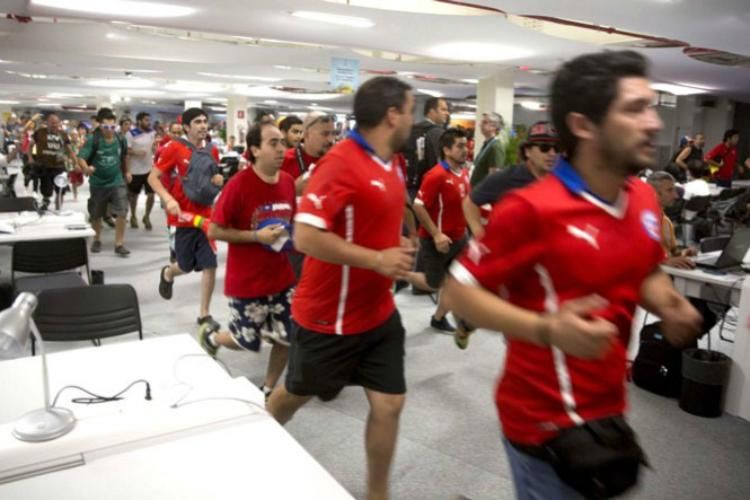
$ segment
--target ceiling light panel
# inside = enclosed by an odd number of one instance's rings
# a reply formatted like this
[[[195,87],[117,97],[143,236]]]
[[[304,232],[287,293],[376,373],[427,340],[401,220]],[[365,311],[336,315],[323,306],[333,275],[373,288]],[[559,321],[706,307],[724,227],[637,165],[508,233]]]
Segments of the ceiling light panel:
[[[294,17],[312,21],[338,25],[341,26],[356,28],[370,28],[376,24],[367,18],[339,15],[321,12],[307,11],[295,11],[290,14]]]
[[[86,82],[89,86],[108,88],[141,89],[153,87],[157,84],[150,80],[139,78],[121,78],[117,79],[93,79]]]
[[[517,59],[530,56],[532,52],[528,50],[516,47],[483,42],[450,42],[437,45],[428,50],[430,56],[436,58],[460,61],[481,62],[496,62]]]
[[[187,16],[197,12],[195,8],[164,3],[128,0],[30,0],[33,6],[111,16],[137,17],[144,18],[163,18]]]

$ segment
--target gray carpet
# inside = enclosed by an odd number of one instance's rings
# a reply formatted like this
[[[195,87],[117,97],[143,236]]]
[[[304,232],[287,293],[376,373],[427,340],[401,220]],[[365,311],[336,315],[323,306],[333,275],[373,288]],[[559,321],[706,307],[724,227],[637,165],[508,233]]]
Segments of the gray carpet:
[[[468,498],[473,500],[514,498],[512,485],[501,442],[493,400],[493,386],[503,363],[504,345],[501,336],[483,331],[473,337],[467,352],[458,351],[450,337],[433,332],[428,325],[433,306],[428,297],[414,297],[404,290],[396,298],[407,329],[407,360],[408,399],[402,418],[397,454],[392,473],[393,499],[447,499]],[[750,491],[750,422],[726,415],[717,419],[697,418],[680,410],[676,402],[630,386],[631,418],[654,467],[645,473],[641,487],[627,498],[660,499],[749,499]],[[138,292],[146,335],[164,335],[187,331],[195,335],[199,296],[199,275],[178,277],[171,302],[160,299],[157,290],[159,268],[167,262],[168,252],[164,215],[157,207],[153,215],[154,231],[128,230],[125,243],[133,252],[126,260],[113,254],[113,230],[105,228],[103,253],[92,256],[92,268],[104,270],[107,283],[131,283]],[[367,406],[362,389],[348,388],[334,401],[324,404],[314,401],[300,411],[286,429],[355,497],[364,498],[365,455],[363,437]],[[255,383],[262,382],[269,349],[257,354],[220,351],[220,357],[236,376],[246,375]],[[221,246],[219,278],[211,312],[225,325],[229,315],[222,291],[226,248]],[[7,277],[9,250],[0,247],[1,278]],[[66,206],[83,210],[87,196],[85,188],[78,201]],[[49,351],[88,345],[51,343]],[[131,339],[105,339],[105,343]]]

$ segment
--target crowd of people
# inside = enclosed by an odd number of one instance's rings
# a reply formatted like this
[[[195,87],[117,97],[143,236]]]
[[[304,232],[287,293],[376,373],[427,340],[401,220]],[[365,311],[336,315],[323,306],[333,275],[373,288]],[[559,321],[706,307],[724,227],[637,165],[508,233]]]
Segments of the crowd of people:
[[[228,180],[218,171],[219,150],[211,145],[207,112],[191,107],[163,130],[141,112],[132,124],[105,108],[98,111],[93,130],[81,125],[65,134],[56,114],[48,114],[44,128],[37,125],[38,117],[6,126],[6,134],[21,134],[30,174],[48,205],[56,187],[55,177],[68,171],[74,196],[85,175],[89,184],[88,212],[95,232],[91,252],[102,251],[102,222],[114,217],[114,252],[126,257],[125,227],[152,229],[151,214],[157,196],[167,214],[172,254],[160,271],[158,290],[163,300],[171,300],[180,275],[201,272],[198,330],[202,347],[213,357],[223,349],[258,351],[264,341],[272,345],[263,387],[269,412],[284,425],[314,396],[328,402],[347,385],[363,386],[370,408],[366,432],[368,499],[387,498],[389,477],[406,390],[404,373],[405,331],[394,298],[394,280],[439,295],[430,327],[453,334],[456,346],[466,350],[477,327],[503,333],[508,342],[505,368],[495,399],[518,498],[570,498],[616,492],[632,485],[645,458],[626,419],[626,352],[636,305],[662,318],[664,335],[677,345],[690,343],[712,323],[698,305],[677,294],[660,265],[681,265],[687,253],[665,237],[663,211],[674,199],[673,176],[638,180],[637,173],[655,169],[655,140],[662,125],[653,107],[646,60],[633,51],[582,55],[562,65],[551,82],[551,120],[533,123],[521,144],[519,165],[505,165],[504,117],[492,111],[483,112],[479,125],[484,141],[470,162],[468,134],[448,125],[448,101],[432,97],[424,104],[424,121],[414,125],[415,99],[410,85],[391,77],[373,77],[358,88],[352,105],[357,127],[337,142],[334,117],[315,111],[302,118],[261,116],[246,135],[244,166]],[[729,130],[722,143],[703,155],[703,134],[696,134],[675,153],[674,166],[687,183],[713,174],[721,185],[730,184],[735,171],[750,166],[737,160],[738,131]],[[224,290],[232,317],[226,329],[210,315],[218,266],[216,240],[228,243]],[[598,453],[603,445],[616,462],[577,463],[575,455]],[[607,443],[572,435],[581,428],[616,436]],[[147,198],[142,218],[136,214],[141,191]],[[230,136],[226,147],[235,149],[237,140]]]

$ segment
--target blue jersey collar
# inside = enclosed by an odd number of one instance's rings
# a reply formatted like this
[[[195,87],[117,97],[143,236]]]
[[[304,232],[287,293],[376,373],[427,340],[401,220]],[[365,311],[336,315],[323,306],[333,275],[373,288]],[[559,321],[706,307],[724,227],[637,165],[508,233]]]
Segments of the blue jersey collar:
[[[585,181],[569,162],[564,158],[560,156],[552,172],[566,188],[574,194],[580,196],[584,194],[594,197],[601,202],[611,206],[613,204],[601,198],[591,191]]]
[[[450,166],[446,160],[440,160],[439,163],[440,166],[447,171],[451,171],[452,170]]]
[[[353,140],[363,149],[372,155],[377,156],[373,147],[364,139],[357,129],[354,129],[349,132],[348,137]]]

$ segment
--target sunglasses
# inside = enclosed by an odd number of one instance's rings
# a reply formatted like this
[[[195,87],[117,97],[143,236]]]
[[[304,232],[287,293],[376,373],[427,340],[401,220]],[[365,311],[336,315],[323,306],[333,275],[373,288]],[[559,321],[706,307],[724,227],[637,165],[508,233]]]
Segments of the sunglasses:
[[[116,129],[116,125],[112,125],[100,124],[100,126],[99,127],[104,130],[114,130]]]
[[[535,146],[539,148],[539,150],[543,153],[547,153],[551,150],[555,152],[556,153],[558,152],[558,148],[557,146],[553,144],[543,143],[534,143],[530,146]]]

